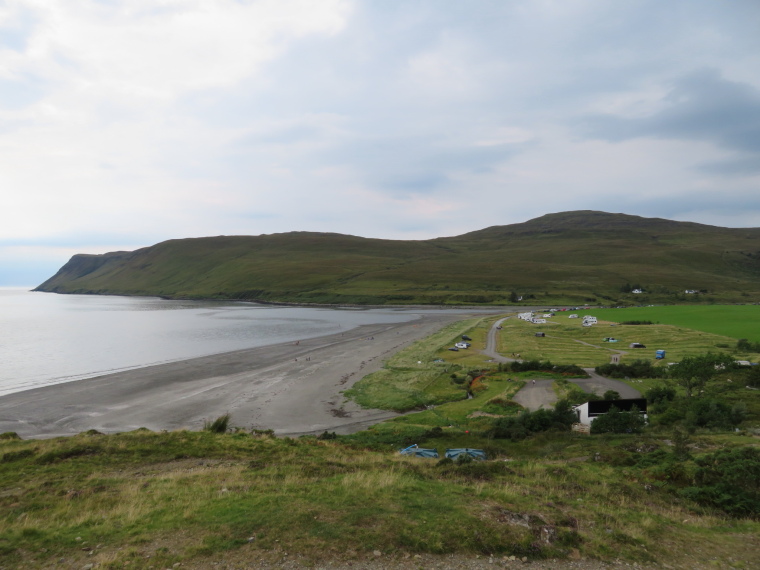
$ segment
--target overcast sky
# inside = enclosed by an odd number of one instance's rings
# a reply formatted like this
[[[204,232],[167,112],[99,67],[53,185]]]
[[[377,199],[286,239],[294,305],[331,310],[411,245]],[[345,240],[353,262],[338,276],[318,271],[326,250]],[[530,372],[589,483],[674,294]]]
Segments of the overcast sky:
[[[736,227],[760,227],[760,3],[756,0],[469,0],[0,0],[0,285],[36,285],[54,273],[73,254],[133,249],[171,238],[310,230],[396,239],[425,239],[520,222],[551,212],[591,209]]]

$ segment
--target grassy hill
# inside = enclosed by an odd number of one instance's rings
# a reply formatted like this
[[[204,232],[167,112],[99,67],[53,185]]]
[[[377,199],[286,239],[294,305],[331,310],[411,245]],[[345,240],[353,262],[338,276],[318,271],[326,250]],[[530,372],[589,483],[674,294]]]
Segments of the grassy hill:
[[[760,300],[760,228],[735,229],[601,212],[581,211],[546,215],[524,223],[493,227],[459,236],[419,241],[384,240],[325,233],[296,232],[256,236],[226,236],[172,240],[131,252],[115,252],[103,255],[75,255],[57,274],[38,287],[40,291],[206,298],[229,298],[300,303],[411,304],[510,304],[513,292],[529,304],[594,302],[622,304],[644,304],[652,302],[752,302]],[[632,283],[643,286],[645,293],[636,295],[625,291]],[[702,292],[695,295],[685,295],[686,288]]]

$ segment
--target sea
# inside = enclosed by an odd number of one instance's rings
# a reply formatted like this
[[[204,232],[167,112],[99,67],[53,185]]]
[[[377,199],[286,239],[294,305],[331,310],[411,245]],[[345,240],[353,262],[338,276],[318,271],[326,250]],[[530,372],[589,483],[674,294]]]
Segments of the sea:
[[[440,313],[442,309],[352,309],[272,306],[246,302],[165,300],[160,298],[83,295],[64,295],[31,291],[25,288],[0,288],[0,395],[146,366],[242,349],[258,347],[343,332],[362,325],[405,322],[417,319],[424,313]]]

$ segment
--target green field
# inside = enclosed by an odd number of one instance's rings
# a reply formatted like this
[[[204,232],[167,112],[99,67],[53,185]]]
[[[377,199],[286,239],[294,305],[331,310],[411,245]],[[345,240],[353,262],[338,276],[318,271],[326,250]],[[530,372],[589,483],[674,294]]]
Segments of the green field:
[[[641,320],[645,317],[629,316],[628,310],[584,310],[576,312],[558,313],[545,324],[533,324],[514,318],[504,321],[499,340],[499,352],[507,357],[517,353],[524,360],[550,360],[556,364],[576,364],[583,367],[593,367],[610,362],[611,355],[621,353],[623,363],[636,359],[655,360],[655,350],[666,350],[666,360],[662,363],[677,361],[686,356],[693,356],[709,352],[732,352],[737,344],[735,338],[701,330],[667,324],[651,325],[621,325],[601,319]],[[581,318],[570,320],[569,315],[593,315],[600,319],[599,323],[591,327],[582,327]],[[737,358],[757,361],[760,357],[757,353],[745,354],[736,353]],[[709,311],[712,307],[690,307],[696,315]],[[633,349],[628,346],[633,342],[644,344],[646,349]],[[618,339],[616,343],[604,342],[606,336]],[[747,328],[759,326],[756,322],[747,324]],[[543,332],[546,337],[535,337],[538,332]],[[710,322],[705,316],[701,322]],[[675,309],[689,307],[671,307]]]
[[[747,339],[754,342],[760,342],[760,305],[708,305],[706,306],[664,306],[642,307],[619,309],[598,309],[578,311],[581,315],[592,315],[601,320],[617,322],[644,320],[726,336],[735,339]]]

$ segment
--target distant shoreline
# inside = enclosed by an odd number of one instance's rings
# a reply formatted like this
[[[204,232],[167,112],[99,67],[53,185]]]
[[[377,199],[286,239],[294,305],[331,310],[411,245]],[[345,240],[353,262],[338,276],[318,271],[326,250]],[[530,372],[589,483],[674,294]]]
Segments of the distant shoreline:
[[[327,430],[350,433],[397,414],[379,410],[363,410],[340,394],[365,375],[381,368],[383,361],[408,344],[432,334],[446,324],[469,317],[461,314],[421,315],[419,319],[400,323],[363,325],[342,333],[150,366],[18,392],[0,397],[0,432],[16,432],[23,438],[42,438],[71,435],[92,429],[105,433],[129,431],[143,427],[153,430],[200,429],[205,421],[230,412],[232,425],[246,428],[272,429],[279,435],[296,435]]]

